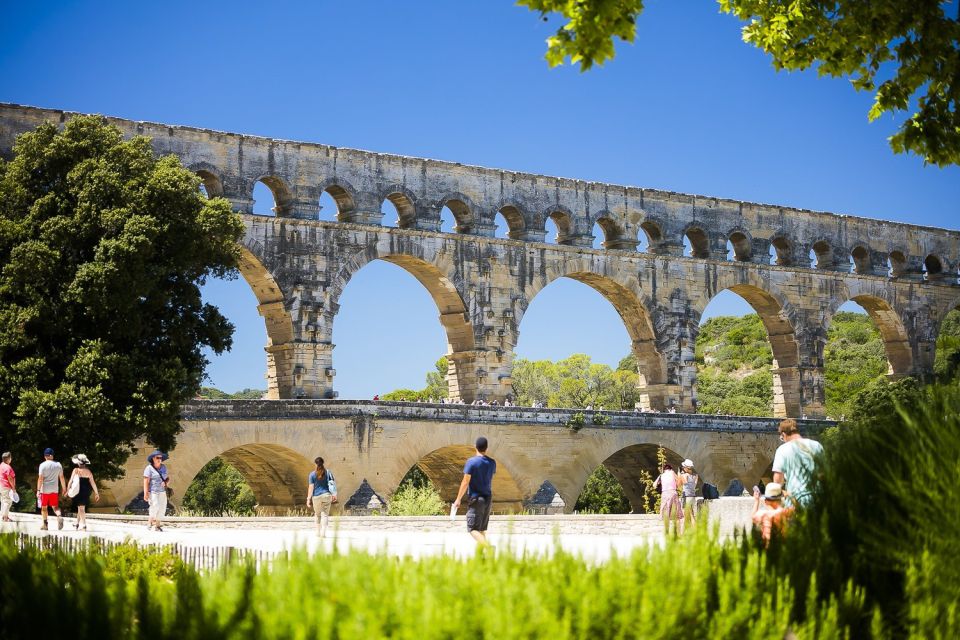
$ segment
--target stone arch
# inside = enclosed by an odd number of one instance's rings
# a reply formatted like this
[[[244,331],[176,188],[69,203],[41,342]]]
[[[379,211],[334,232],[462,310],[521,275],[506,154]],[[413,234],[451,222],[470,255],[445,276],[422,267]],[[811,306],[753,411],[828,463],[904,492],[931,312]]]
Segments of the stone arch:
[[[348,183],[340,179],[330,179],[319,184],[319,193],[328,192],[335,202],[338,210],[338,220],[342,220],[354,211],[356,207],[357,198],[355,189]]]
[[[223,182],[218,169],[208,163],[198,163],[189,167],[201,180],[208,197],[220,197],[224,196]]]
[[[240,248],[239,271],[253,292],[258,302],[258,312],[264,319],[268,341],[265,348],[267,352],[267,367],[266,376],[268,384],[267,397],[271,399],[292,398],[292,390],[289,385],[279,380],[276,362],[272,348],[292,342],[294,338],[294,326],[292,317],[285,304],[285,294],[270,270],[259,257],[263,255],[262,247],[245,237]]]
[[[664,239],[663,226],[660,222],[652,218],[648,218],[640,224],[640,228],[646,236],[647,240],[647,245],[648,251],[653,252],[658,246],[662,244]]]
[[[874,293],[859,293],[855,292],[846,299],[840,299],[831,312],[825,323],[825,330],[829,325],[840,306],[849,300],[858,303],[868,314],[881,334],[888,362],[888,376],[900,377],[912,374],[914,370],[914,363],[913,352],[908,334],[901,317],[888,300]]]
[[[525,291],[525,299],[516,319],[518,334],[523,315],[538,293],[563,276],[585,284],[602,295],[614,308],[620,317],[631,341],[632,351],[637,360],[639,371],[639,384],[641,391],[646,390],[645,402],[652,408],[662,409],[666,408],[664,399],[665,387],[668,381],[668,372],[666,358],[655,331],[655,319],[650,310],[656,308],[650,299],[611,277],[598,274],[593,271],[589,262],[577,260],[550,266],[545,277],[534,281]]]
[[[511,239],[522,239],[527,227],[526,222],[526,217],[521,209],[517,206],[513,204],[504,204],[494,213],[494,219],[497,213],[503,216],[507,223],[508,227],[508,237]]]
[[[306,477],[314,466],[303,454],[280,444],[250,442],[221,452],[219,456],[239,471],[254,493],[260,513],[276,513],[283,514],[302,504]],[[181,490],[185,492],[201,469],[202,467],[181,474]]]
[[[871,274],[871,263],[870,250],[868,246],[862,243],[854,246],[850,252],[850,257],[852,261],[852,272],[858,274]]]
[[[556,244],[561,245],[571,244],[575,230],[573,213],[565,207],[557,205],[546,210],[542,218],[542,230],[546,231],[546,220],[549,219],[553,220],[557,228],[557,236],[555,239]]]
[[[453,280],[446,274],[456,272],[455,267],[442,261],[451,260],[451,256],[431,256],[423,253],[423,249],[414,240],[403,247],[392,247],[390,251],[380,253],[374,246],[345,263],[330,286],[330,307],[334,315],[339,308],[339,298],[347,284],[358,271],[374,260],[379,259],[401,267],[423,285],[437,306],[439,318],[447,337],[449,369],[447,378],[449,385],[449,397],[469,402],[474,401],[477,390],[473,368],[476,355],[474,331],[459,279]],[[331,314],[327,319],[329,323],[328,330],[332,336],[334,318]],[[440,267],[433,261],[441,261]],[[411,250],[405,253],[404,248]]]
[[[705,259],[710,257],[710,243],[709,238],[705,230],[698,224],[691,224],[686,227],[683,232],[683,236],[690,242],[691,248],[691,252],[690,257]]]
[[[824,239],[818,239],[811,246],[815,262],[811,267],[822,270],[829,270],[834,268],[835,262],[833,248],[828,240]]]
[[[382,192],[383,194],[380,198],[381,203],[385,200],[389,200],[396,208],[398,214],[397,227],[405,229],[416,227],[417,210],[416,197],[407,188],[401,185],[391,185]]]
[[[892,277],[901,277],[906,273],[908,266],[907,252],[899,248],[896,248],[889,253],[888,257],[889,275]]]
[[[938,255],[934,253],[930,253],[924,258],[923,265],[926,273],[925,277],[929,280],[942,278],[945,272],[945,261]]]
[[[646,471],[655,480],[661,471],[658,467],[657,454],[660,445],[652,443],[640,443],[626,446],[612,453],[604,460],[600,464],[608,469],[621,485],[630,503],[632,513],[644,513],[643,506],[644,485],[640,481],[640,471]],[[679,466],[685,457],[667,447],[663,447],[667,463],[672,465],[675,470],[679,471]],[[582,491],[587,478],[584,478],[577,493],[578,497]],[[595,469],[590,471],[591,475]]]
[[[792,258],[794,243],[789,238],[782,234],[778,234],[771,238],[770,245],[773,249],[774,253],[774,258],[773,263],[778,266],[792,266]]]
[[[283,217],[289,215],[293,199],[291,190],[285,181],[281,178],[275,175],[262,175],[252,182],[248,196],[253,200],[253,188],[257,182],[261,182],[268,187],[272,194],[275,205],[273,210],[277,217]]]
[[[732,247],[733,251],[733,260],[740,262],[749,262],[752,257],[752,239],[748,231],[739,228],[730,231],[727,235],[728,241]]]
[[[604,236],[602,246],[608,249],[630,249],[636,247],[636,238],[629,238],[622,223],[617,218],[613,213],[605,210],[599,213],[592,222],[591,227],[595,224],[600,226]]]
[[[461,193],[453,193],[442,199],[437,206],[438,212],[445,207],[449,208],[453,215],[456,223],[455,230],[458,233],[470,233],[473,229],[475,225],[475,218],[473,212],[475,209],[470,199]]]
[[[799,373],[800,355],[796,332],[796,328],[799,324],[793,314],[791,305],[779,295],[768,291],[755,284],[739,283],[724,288],[716,292],[727,290],[737,294],[749,304],[759,316],[768,336],[774,360],[772,367],[774,382],[773,416],[781,417],[790,416],[798,417],[802,415],[801,398],[801,382]],[[698,310],[702,314],[707,305]]]
[[[414,466],[419,466],[439,493],[444,502],[451,503],[456,499],[457,492],[463,476],[464,461],[477,454],[471,444],[450,443],[427,451],[420,450],[416,454],[417,458],[411,461],[405,456],[402,464],[411,463],[405,467],[405,472]],[[497,461],[497,467],[493,482],[493,513],[513,513],[521,511],[524,494],[510,470],[508,459],[504,458],[492,448],[489,455]],[[390,487],[390,495],[394,494],[401,478],[387,480]],[[466,512],[467,502],[464,498],[461,505],[460,513]]]

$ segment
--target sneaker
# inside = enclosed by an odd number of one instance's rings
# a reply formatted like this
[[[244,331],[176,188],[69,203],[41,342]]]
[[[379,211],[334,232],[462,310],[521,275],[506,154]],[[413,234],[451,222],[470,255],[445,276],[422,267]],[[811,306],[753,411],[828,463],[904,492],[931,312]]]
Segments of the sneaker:
[[[79,523],[75,523],[74,526],[75,530],[79,530]]]
[[[48,530],[48,525],[46,521],[44,521],[41,526],[40,530]]]
[[[163,530],[162,527],[158,525],[158,526],[155,527],[155,531],[160,532],[164,531]]]
[[[57,516],[58,530],[62,530],[64,521],[62,516]]]

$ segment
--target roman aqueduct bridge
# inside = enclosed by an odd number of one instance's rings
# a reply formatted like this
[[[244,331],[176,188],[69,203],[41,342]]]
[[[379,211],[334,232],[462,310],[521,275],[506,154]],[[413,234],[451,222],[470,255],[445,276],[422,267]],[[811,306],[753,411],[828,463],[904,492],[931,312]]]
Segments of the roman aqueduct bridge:
[[[173,154],[202,178],[207,195],[227,198],[246,224],[241,271],[257,297],[269,338],[265,356],[270,399],[335,399],[334,331],[341,293],[354,275],[373,260],[386,260],[410,272],[432,296],[448,340],[449,396],[463,400],[504,400],[511,395],[513,355],[524,313],[539,292],[558,278],[572,278],[597,290],[620,313],[639,366],[643,406],[692,413],[696,402],[694,347],[701,316],[711,299],[727,288],[743,297],[759,313],[772,345],[776,416],[824,416],[824,346],[831,320],[844,302],[856,301],[871,315],[883,337],[891,376],[926,375],[932,371],[936,338],[944,316],[959,305],[960,232],[787,207],[583,181],[187,127],[108,118],[126,134],[149,136],[158,154]],[[0,154],[9,155],[15,136],[44,122],[62,123],[75,114],[0,103]],[[471,428],[453,429],[448,421],[419,433],[408,421],[396,429],[412,438],[444,439],[447,432],[470,441]],[[270,187],[275,201],[274,216],[253,215],[253,190],[258,181]],[[336,222],[318,221],[320,196],[326,191],[337,204]],[[569,317],[557,319],[557,333],[588,331],[572,308]],[[270,426],[271,438],[310,421],[300,417]],[[456,219],[455,233],[440,232],[441,212],[447,207]],[[517,467],[515,478],[523,496],[537,483]],[[498,214],[509,224],[509,238],[493,238]],[[398,220],[384,220],[381,207],[387,199],[397,208]],[[524,442],[538,427],[523,430],[517,444],[536,448],[539,436]],[[592,249],[596,225],[603,233],[603,249]],[[559,235],[547,242],[546,221],[553,220]],[[201,423],[187,419],[186,443]],[[707,425],[707,418],[687,416],[691,424]],[[264,461],[275,453],[262,450]]]

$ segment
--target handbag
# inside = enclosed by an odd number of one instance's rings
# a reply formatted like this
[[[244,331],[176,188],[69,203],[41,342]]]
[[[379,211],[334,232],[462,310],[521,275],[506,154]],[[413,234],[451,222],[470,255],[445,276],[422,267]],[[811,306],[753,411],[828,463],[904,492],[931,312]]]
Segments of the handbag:
[[[68,486],[67,493],[68,497],[72,498],[76,497],[79,493],[80,487],[80,477],[78,474],[74,474],[71,478]]]
[[[327,470],[328,489],[331,495],[335,497],[337,496],[337,486],[332,474]]]
[[[13,503],[19,503],[20,498],[18,492],[17,494],[16,490],[11,490],[10,494],[10,498]]]

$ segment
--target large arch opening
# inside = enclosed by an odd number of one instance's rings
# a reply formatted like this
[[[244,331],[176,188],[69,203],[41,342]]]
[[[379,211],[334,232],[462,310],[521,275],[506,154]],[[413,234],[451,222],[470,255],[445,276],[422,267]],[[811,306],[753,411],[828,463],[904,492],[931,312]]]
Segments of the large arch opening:
[[[413,256],[396,254],[380,257],[351,272],[347,283],[336,296],[338,312],[333,327],[333,341],[336,345],[337,389],[341,398],[381,398],[393,392],[404,392],[394,396],[399,400],[427,399],[438,396],[473,401],[476,393],[475,384],[470,384],[470,358],[474,353],[474,335],[465,304],[453,283],[435,266]],[[435,371],[440,357],[446,357],[445,385],[425,381],[425,376]]]
[[[242,279],[209,278],[201,289],[203,298],[215,300],[222,313],[235,325],[233,345],[265,344],[266,357],[261,350],[235,348],[218,355],[209,350],[204,353],[208,360],[207,377],[208,386],[201,389],[204,397],[217,398],[221,392],[231,397],[255,398],[260,397],[275,399],[291,397],[290,385],[278,379],[276,363],[271,348],[292,342],[294,332],[292,318],[284,303],[284,293],[271,273],[249,247],[241,245],[239,268]]]
[[[632,410],[636,407],[664,409],[665,403],[666,365],[656,343],[651,317],[641,300],[631,291],[611,279],[588,272],[574,271],[554,280],[536,293],[522,316],[512,379],[517,401],[522,405],[583,408],[590,407],[611,410]],[[558,325],[557,318],[571,319]]]
[[[661,472],[658,453],[662,448],[666,463],[671,465],[674,470],[679,470],[683,457],[674,451],[655,444],[637,444],[623,448],[607,458],[587,479],[579,494],[574,510],[581,512],[624,513],[649,513],[657,495],[652,491],[652,481],[656,479]]]
[[[260,515],[285,515],[301,511],[307,475],[313,468],[313,463],[301,453],[280,445],[257,443],[248,443],[222,452],[218,457],[231,469],[239,474],[255,500],[255,512]],[[201,473],[211,462],[207,462],[202,468],[197,470],[189,480],[185,496],[197,493],[205,487],[194,486],[197,480],[209,481],[209,476],[204,477]],[[242,499],[243,484],[235,483],[234,487],[237,494],[235,499]]]
[[[436,489],[445,503],[451,503],[455,500],[462,479],[465,461],[476,454],[474,448],[468,445],[449,445],[435,450],[419,459],[404,478],[418,475],[413,469],[419,470],[429,481],[430,485]],[[498,460],[492,486],[493,498],[492,513],[497,514],[517,513],[523,510],[523,494],[507,466]],[[459,513],[466,513],[467,501],[463,499]],[[496,455],[491,453],[492,458],[496,459]]]
[[[756,286],[741,283],[724,290],[712,298],[702,314],[696,342],[695,358],[697,363],[697,410],[701,413],[758,416],[800,416],[799,352],[792,323],[776,298]]]
[[[245,477],[232,465],[223,458],[218,456],[206,464],[197,474],[184,493],[181,505],[181,513],[201,517],[252,516],[257,514],[257,499]]]
[[[869,295],[858,295],[845,302],[830,319],[827,331],[827,343],[824,350],[824,366],[826,411],[830,417],[837,418],[850,414],[855,396],[872,382],[884,376],[895,379],[913,373],[913,355],[908,336],[899,316],[885,299]]]

